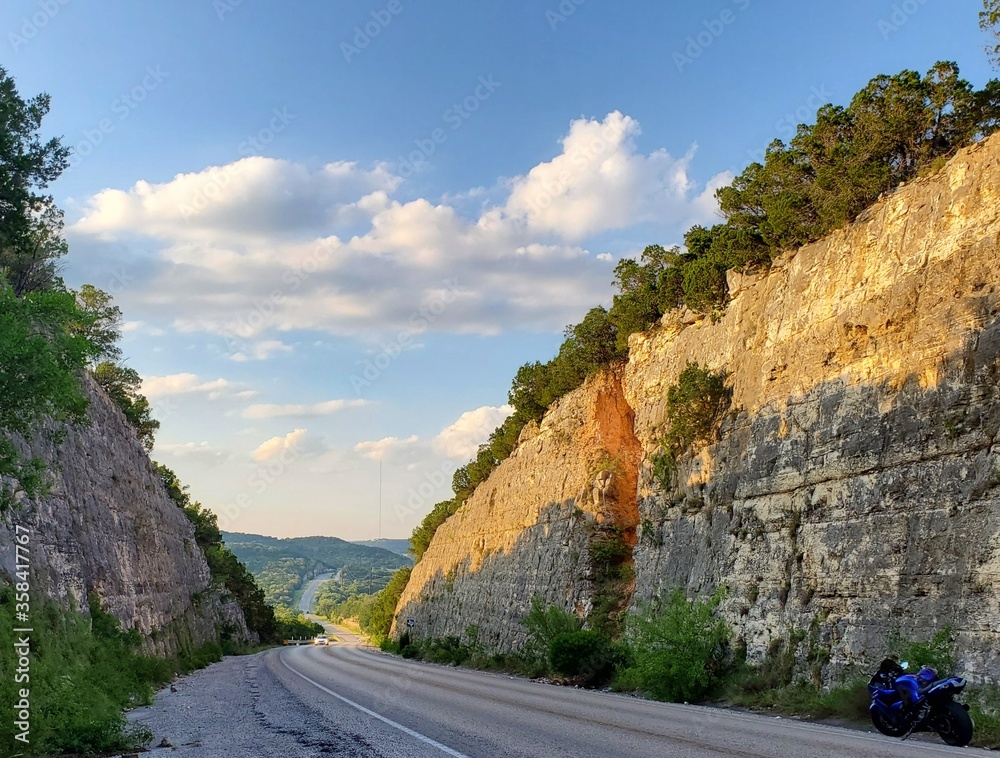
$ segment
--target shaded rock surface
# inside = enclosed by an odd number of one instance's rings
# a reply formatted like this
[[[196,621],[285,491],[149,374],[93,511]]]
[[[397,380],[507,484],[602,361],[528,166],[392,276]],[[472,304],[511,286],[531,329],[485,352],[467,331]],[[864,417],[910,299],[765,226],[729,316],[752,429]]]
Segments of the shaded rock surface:
[[[48,495],[35,502],[21,498],[20,506],[0,515],[0,571],[12,578],[16,561],[13,539],[17,525],[29,530],[32,591],[88,613],[88,594],[96,594],[103,609],[117,618],[125,629],[135,628],[144,636],[147,652],[166,657],[218,640],[221,631],[238,641],[257,641],[247,629],[241,609],[225,591],[213,586],[206,561],[195,541],[193,526],[168,495],[131,426],[96,384],[87,379],[89,425],[67,429],[61,444],[52,443],[42,433],[23,451],[47,460],[54,482]]]

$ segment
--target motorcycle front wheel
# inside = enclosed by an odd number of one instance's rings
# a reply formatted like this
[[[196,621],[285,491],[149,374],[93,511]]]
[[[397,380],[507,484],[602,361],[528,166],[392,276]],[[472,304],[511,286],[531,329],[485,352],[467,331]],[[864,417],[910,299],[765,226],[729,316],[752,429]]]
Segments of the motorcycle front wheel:
[[[884,735],[897,738],[903,736],[909,728],[905,725],[899,726],[895,724],[879,711],[874,710],[870,712],[873,725],[878,731]]]
[[[947,745],[962,747],[967,746],[971,741],[974,729],[974,724],[967,710],[959,703],[952,701],[948,701],[939,706],[931,722],[931,726]]]

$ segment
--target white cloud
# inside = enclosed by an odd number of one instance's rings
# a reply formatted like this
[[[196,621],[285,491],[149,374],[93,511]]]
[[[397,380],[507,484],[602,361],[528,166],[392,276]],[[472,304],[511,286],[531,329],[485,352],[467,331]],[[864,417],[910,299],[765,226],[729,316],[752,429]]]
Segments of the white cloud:
[[[262,361],[267,360],[277,355],[284,353],[292,352],[292,348],[278,340],[263,340],[247,345],[244,350],[235,353],[230,356],[231,360],[239,362],[254,361]]]
[[[404,439],[389,437],[376,441],[365,441],[357,444],[354,448],[355,452],[359,453],[373,460],[383,460],[391,454],[419,445],[420,440],[418,436],[414,435]]]
[[[190,373],[182,373],[165,376],[151,376],[144,379],[141,390],[143,394],[150,398],[183,394],[202,393],[207,393],[212,400],[229,391],[233,390],[233,384],[222,378],[211,381],[201,381],[197,375]]]
[[[534,231],[553,234],[564,240],[578,241],[608,230],[622,228],[641,222],[683,222],[705,210],[690,200],[696,184],[689,176],[689,167],[694,155],[694,148],[681,158],[675,158],[662,149],[645,156],[636,150],[635,139],[641,132],[639,122],[615,110],[602,121],[583,119],[572,122],[569,134],[562,140],[563,152],[551,161],[537,166],[526,175],[515,178],[504,211],[506,216],[524,221]]]
[[[592,235],[645,222],[671,227],[686,221],[710,221],[715,207],[711,192],[719,178],[701,193],[688,174],[694,151],[678,159],[661,150],[643,155],[635,145],[639,124],[616,111],[602,120],[573,121],[559,155],[496,189],[507,193],[470,218],[451,205],[459,195],[437,203],[420,198],[404,203],[392,198],[400,182],[382,165],[366,171],[351,163],[335,163],[316,170],[287,161],[254,157],[157,184],[138,182],[128,191],[106,190],[90,198],[84,218],[71,229],[74,236],[120,238],[126,246],[142,235],[161,244],[138,282],[121,293],[121,304],[130,314],[183,331],[213,333],[259,344],[257,355],[272,357],[284,349],[274,335],[295,330],[313,330],[341,336],[368,338],[427,330],[448,333],[493,334],[510,329],[553,331],[579,319],[592,306],[610,301],[614,258],[593,254],[581,243]],[[234,348],[235,360],[257,359],[252,348]],[[204,198],[211,187],[213,195],[192,211],[194,199]],[[442,303],[441,291],[455,295]]]
[[[438,434],[434,441],[434,447],[436,451],[450,458],[459,458],[467,460],[475,457],[480,445],[487,441],[490,435],[514,410],[512,406],[507,405],[500,407],[485,406],[465,413]]]
[[[257,404],[249,406],[243,413],[244,418],[257,420],[290,417],[313,417],[330,415],[346,409],[361,407],[368,405],[368,401],[361,399],[338,399],[312,404]]]
[[[261,444],[250,454],[255,461],[266,462],[280,457],[287,451],[293,451],[300,452],[306,445],[308,430],[304,428],[298,428],[285,435],[272,438]],[[307,447],[317,447],[313,443]]]
[[[209,167],[200,172],[176,175],[170,182],[155,184],[140,180],[128,190],[105,189],[90,199],[86,215],[75,225],[78,231],[113,239],[123,233],[137,233],[169,240],[244,237],[279,236],[326,229],[349,209],[360,211],[360,217],[379,207],[379,193],[393,192],[401,181],[382,165],[366,171],[349,162],[330,163],[315,172],[293,162],[256,156],[243,159],[229,165]]]

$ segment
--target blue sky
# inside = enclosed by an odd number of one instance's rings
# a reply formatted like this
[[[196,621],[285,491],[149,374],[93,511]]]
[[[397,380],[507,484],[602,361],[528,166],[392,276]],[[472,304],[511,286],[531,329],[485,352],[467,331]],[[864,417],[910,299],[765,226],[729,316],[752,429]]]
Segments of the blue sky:
[[[507,388],[518,365],[553,354],[564,326],[611,297],[613,263],[651,243],[676,244],[688,226],[716,218],[712,191],[825,101],[844,102],[872,76],[954,59],[976,87],[992,76],[977,23],[979,0],[849,0],[835,4],[742,0],[684,3],[563,0],[418,3],[404,0],[280,3],[262,0],[181,0],[157,4],[120,0],[7,0],[0,9],[1,59],[25,96],[49,91],[54,106],[44,128],[75,148],[74,164],[52,189],[67,214],[72,251],[64,274],[72,286],[90,282],[113,292],[126,314],[125,355],[142,375],[162,426],[154,457],[174,468],[229,529],[287,536],[318,534],[364,539],[378,532],[378,468],[383,465],[383,536],[404,536],[449,489],[450,474],[503,417]]]

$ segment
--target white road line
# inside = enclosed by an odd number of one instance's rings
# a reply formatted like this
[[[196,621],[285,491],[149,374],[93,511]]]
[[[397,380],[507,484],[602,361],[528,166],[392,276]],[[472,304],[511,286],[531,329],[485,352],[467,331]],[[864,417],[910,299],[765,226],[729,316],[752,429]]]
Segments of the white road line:
[[[336,698],[346,704],[422,742],[438,749],[454,758],[470,758],[470,757],[451,748],[399,723],[392,720],[353,701],[331,690],[292,668],[279,653],[279,658],[284,666],[290,671],[324,692]]]

